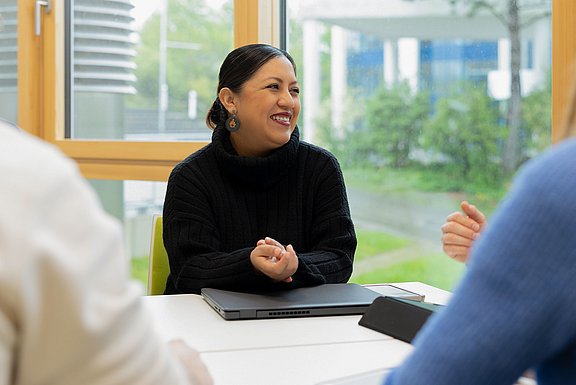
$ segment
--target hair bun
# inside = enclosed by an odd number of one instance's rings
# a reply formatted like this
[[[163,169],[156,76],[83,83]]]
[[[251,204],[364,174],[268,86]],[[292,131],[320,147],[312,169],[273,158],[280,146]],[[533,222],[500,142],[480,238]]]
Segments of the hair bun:
[[[209,126],[215,127],[221,124],[226,120],[228,116],[227,112],[218,98],[213,102],[213,103],[208,115],[208,121],[212,123],[212,125],[209,124]]]

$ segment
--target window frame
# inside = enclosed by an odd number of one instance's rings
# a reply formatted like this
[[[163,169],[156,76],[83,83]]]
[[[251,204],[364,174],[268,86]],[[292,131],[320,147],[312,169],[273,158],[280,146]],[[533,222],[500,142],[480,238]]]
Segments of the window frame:
[[[84,176],[93,179],[166,181],[173,166],[191,153],[205,146],[208,142],[174,141],[165,142],[65,139],[64,134],[65,109],[64,86],[65,72],[64,53],[64,2],[53,1],[50,13],[42,15],[42,34],[38,37],[34,35],[34,1],[18,2],[18,64],[18,124],[25,130],[57,146],[67,155],[75,160]],[[258,41],[258,0],[234,0],[234,45],[239,46]]]
[[[59,147],[65,154],[74,159],[85,177],[94,179],[166,181],[173,166],[193,152],[204,146],[208,142],[144,142],[97,140],[64,139],[64,28],[64,1],[52,1],[51,13],[42,15],[42,33],[39,37],[34,35],[35,1],[18,1],[18,124],[25,130]],[[572,0],[553,0],[552,5],[552,141],[557,141],[561,134],[560,129],[564,116],[576,61],[576,41],[570,38],[576,34],[576,3]],[[261,42],[281,46],[280,17],[283,0],[234,0],[234,47],[250,43]]]
[[[552,117],[552,139],[553,143],[558,141],[563,133],[562,128],[567,110],[572,83],[576,75],[576,41],[570,37],[576,35],[576,2],[569,0],[553,0],[552,3]]]

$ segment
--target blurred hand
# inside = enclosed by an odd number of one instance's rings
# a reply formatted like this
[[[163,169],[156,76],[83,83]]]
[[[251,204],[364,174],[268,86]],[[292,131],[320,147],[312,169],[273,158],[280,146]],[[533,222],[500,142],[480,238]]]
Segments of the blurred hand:
[[[250,257],[252,265],[259,271],[276,281],[281,282],[292,282],[292,276],[296,271],[298,267],[298,258],[291,244],[285,247],[277,241],[269,237],[258,241],[256,247],[251,253]]]
[[[470,250],[474,242],[478,237],[486,224],[485,215],[474,206],[465,201],[461,201],[461,206],[462,212],[454,212],[447,217],[446,222],[441,228],[442,232],[442,243],[444,252],[450,257],[460,262],[466,263],[469,258]]]
[[[168,343],[170,350],[179,358],[185,369],[191,384],[198,385],[213,385],[213,381],[206,366],[202,361],[198,352],[190,347],[182,340],[173,340]]]

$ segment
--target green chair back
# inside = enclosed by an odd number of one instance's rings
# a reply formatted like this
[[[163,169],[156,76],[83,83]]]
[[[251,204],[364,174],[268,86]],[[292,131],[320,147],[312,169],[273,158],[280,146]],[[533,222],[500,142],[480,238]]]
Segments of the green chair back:
[[[170,272],[168,257],[165,247],[164,247],[162,234],[163,230],[162,223],[162,215],[155,215],[153,218],[153,223],[151,239],[151,248],[149,260],[148,282],[147,293],[149,295],[160,295],[164,293],[167,278]]]

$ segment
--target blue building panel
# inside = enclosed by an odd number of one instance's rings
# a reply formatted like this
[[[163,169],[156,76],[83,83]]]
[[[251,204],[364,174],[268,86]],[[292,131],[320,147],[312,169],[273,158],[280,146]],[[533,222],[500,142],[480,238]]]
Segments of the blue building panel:
[[[498,57],[498,46],[497,42],[463,42],[465,43],[450,41],[421,41],[420,59],[422,63],[442,61],[497,61]]]
[[[348,55],[347,64],[349,68],[354,67],[362,67],[383,66],[384,62],[384,56],[383,49],[378,50],[372,50],[359,52]]]

